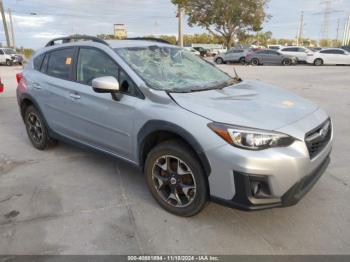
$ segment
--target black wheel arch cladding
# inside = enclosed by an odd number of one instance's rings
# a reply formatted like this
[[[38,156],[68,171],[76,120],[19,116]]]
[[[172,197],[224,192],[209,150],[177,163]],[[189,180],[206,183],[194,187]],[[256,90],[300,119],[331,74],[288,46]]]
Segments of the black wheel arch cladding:
[[[208,160],[205,154],[203,149],[199,143],[194,137],[193,135],[181,127],[173,123],[161,120],[150,120],[144,124],[144,125],[139,131],[137,135],[137,145],[138,159],[141,166],[144,166],[144,161],[143,150],[148,137],[152,134],[156,132],[168,132],[173,133],[184,140],[193,150],[199,159],[202,166],[207,176],[209,176],[211,172],[211,168]]]

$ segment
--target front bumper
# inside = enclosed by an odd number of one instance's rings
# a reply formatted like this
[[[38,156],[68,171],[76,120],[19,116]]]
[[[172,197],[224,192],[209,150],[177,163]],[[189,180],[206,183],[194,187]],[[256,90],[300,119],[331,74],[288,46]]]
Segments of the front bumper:
[[[325,171],[330,163],[330,157],[328,156],[321,164],[318,168],[298,182],[293,186],[280,198],[256,199],[252,196],[249,178],[249,176],[244,174],[235,174],[235,178],[236,192],[235,197],[231,200],[227,200],[213,196],[212,195],[211,200],[215,202],[223,205],[240,209],[245,210],[259,210],[271,208],[282,207],[286,207],[294,205],[299,202],[302,197],[309,192]]]
[[[315,156],[311,154],[305,139],[309,132],[314,132],[316,127],[323,126],[329,117],[322,110],[318,110],[306,118],[278,130],[283,133],[292,133],[296,140],[291,146],[287,147],[275,148],[259,151],[252,151],[239,149],[228,144],[207,151],[206,154],[210,164],[212,172],[208,178],[209,182],[210,192],[212,200],[223,204],[248,210],[264,209],[273,207],[288,206],[295,204],[310,190],[324,172],[329,164],[333,140],[333,128],[332,126],[328,142],[321,147]],[[262,195],[253,195],[254,189],[254,184],[258,183],[260,187],[267,188]]]

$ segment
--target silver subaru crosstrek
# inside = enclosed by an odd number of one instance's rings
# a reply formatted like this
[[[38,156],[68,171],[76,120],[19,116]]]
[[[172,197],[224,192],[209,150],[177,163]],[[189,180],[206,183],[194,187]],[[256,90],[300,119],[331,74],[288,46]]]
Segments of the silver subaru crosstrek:
[[[209,199],[226,205],[247,210],[253,210],[294,205],[305,195],[322,175],[329,163],[333,135],[332,122],[329,116],[315,104],[288,91],[256,81],[244,81],[237,77],[231,77],[213,65],[183,49],[159,41],[135,39],[105,42],[97,38],[85,36],[75,36],[52,40],[32,58],[22,73],[17,75],[18,86],[17,94],[20,110],[31,142],[37,149],[44,150],[58,140],[84,146],[116,157],[138,166],[143,170],[148,188],[157,202],[168,211],[181,216],[192,216],[199,212]]]

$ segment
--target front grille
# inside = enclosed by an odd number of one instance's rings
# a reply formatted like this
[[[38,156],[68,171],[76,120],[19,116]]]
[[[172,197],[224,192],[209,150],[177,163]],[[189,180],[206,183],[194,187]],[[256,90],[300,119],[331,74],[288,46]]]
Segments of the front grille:
[[[330,120],[328,120],[315,129],[306,134],[305,140],[309,153],[311,160],[315,157],[323,150],[330,140],[332,135],[332,125]]]

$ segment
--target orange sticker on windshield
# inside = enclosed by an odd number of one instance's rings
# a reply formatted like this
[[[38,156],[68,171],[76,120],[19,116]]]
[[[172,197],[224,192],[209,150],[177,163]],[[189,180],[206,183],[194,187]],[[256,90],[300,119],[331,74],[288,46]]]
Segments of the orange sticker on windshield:
[[[72,61],[72,58],[71,57],[67,57],[66,60],[65,64],[68,65],[70,65]]]

